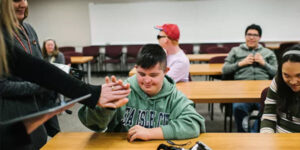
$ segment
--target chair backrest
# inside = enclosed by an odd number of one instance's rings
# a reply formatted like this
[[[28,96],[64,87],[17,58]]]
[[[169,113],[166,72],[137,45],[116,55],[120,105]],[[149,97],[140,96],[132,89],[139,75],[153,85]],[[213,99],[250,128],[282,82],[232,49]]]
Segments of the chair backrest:
[[[229,51],[234,47],[238,46],[242,43],[224,43],[223,46],[228,48],[229,50]]]
[[[210,47],[217,47],[217,44],[200,44],[200,53],[206,53],[207,49]]]
[[[140,49],[141,49],[142,45],[130,45],[128,46],[127,47],[127,55],[126,53],[127,57],[132,57],[136,58]]]
[[[193,48],[194,47],[193,44],[179,44],[179,47],[183,50],[185,54],[193,54],[194,53]]]
[[[65,60],[65,64],[70,64],[71,62],[71,58],[70,57],[72,56],[66,55],[64,56]]]
[[[188,80],[191,81],[192,81],[192,78],[190,73],[189,72]]]
[[[300,44],[297,42],[283,42],[285,43],[281,43],[279,47],[279,50],[282,51],[286,51],[287,49],[288,48],[296,44]]]
[[[258,44],[260,44],[264,47],[265,47],[265,43],[261,42]]]
[[[59,51],[64,53],[65,52],[75,52],[75,47],[71,46],[66,46],[62,47],[59,47]]]
[[[99,56],[99,50],[100,46],[87,46],[83,47],[83,48],[82,52],[84,56],[96,56],[94,57]]]
[[[78,52],[68,51],[67,52],[63,52],[63,53],[65,57],[68,56],[83,56],[83,54]]]
[[[226,56],[218,56],[211,58],[208,63],[224,63],[225,61]]]
[[[260,103],[260,107],[259,111],[261,114],[262,115],[264,108],[264,104],[267,94],[267,93],[269,89],[269,87],[266,87],[261,93]]]
[[[210,54],[211,53],[228,53],[230,50],[226,47],[210,47],[206,49],[206,53]]]
[[[121,58],[122,54],[122,47],[124,46],[119,46],[113,45],[115,46],[106,46],[105,49],[105,56],[113,59],[117,59]]]

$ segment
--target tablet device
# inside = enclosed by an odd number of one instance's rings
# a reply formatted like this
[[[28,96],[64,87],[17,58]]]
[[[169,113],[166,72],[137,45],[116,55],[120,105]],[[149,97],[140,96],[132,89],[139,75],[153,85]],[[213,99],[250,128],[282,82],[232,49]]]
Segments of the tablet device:
[[[28,119],[29,119],[43,115],[49,113],[59,110],[66,107],[83,100],[88,98],[92,95],[91,94],[87,94],[87,95],[82,96],[75,99],[70,100],[66,101],[62,101],[61,103],[57,103],[56,105],[53,105],[49,107],[43,108],[39,111],[33,113],[27,114],[23,116],[18,117],[6,120],[0,120],[0,125],[5,125],[9,124],[14,123]]]

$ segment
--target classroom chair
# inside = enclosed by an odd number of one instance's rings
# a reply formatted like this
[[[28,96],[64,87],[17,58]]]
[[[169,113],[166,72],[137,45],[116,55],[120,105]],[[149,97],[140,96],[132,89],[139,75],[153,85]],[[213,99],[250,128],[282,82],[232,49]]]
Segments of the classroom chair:
[[[115,45],[108,45],[110,46],[105,46],[105,53],[103,59],[102,57],[102,61],[104,65],[105,71],[107,71],[107,64],[119,64],[120,66],[120,72],[122,69],[122,54],[123,56],[122,50],[123,46]]]
[[[91,65],[96,65],[96,70],[99,71],[100,71],[100,55],[99,50],[100,46],[85,46],[84,48],[83,46],[82,52],[83,56],[93,56],[93,60],[91,61]]]
[[[213,46],[215,47],[210,47],[206,49],[207,50],[202,52],[205,53],[210,54],[219,53],[227,53],[231,50],[226,47],[221,47]]]
[[[194,54],[194,48],[193,50],[194,45],[192,44],[179,44],[179,47],[183,50],[185,54]]]
[[[128,45],[127,47],[127,51],[125,60],[125,64],[126,68],[125,66],[126,70],[128,68],[128,64],[135,64],[137,60],[137,56],[140,49],[141,49],[142,45]]]
[[[264,104],[267,94],[269,87],[266,87],[266,88],[262,90],[261,94],[260,103],[260,107],[259,111],[257,115],[251,115],[247,118],[245,118],[248,123],[248,128],[247,126],[248,132],[251,132],[251,120],[258,121],[258,130],[255,132],[259,132],[260,128],[261,117],[262,117],[264,109]]]
[[[62,46],[64,47],[59,47],[59,51],[63,53],[66,52],[75,52],[75,47],[71,46]]]

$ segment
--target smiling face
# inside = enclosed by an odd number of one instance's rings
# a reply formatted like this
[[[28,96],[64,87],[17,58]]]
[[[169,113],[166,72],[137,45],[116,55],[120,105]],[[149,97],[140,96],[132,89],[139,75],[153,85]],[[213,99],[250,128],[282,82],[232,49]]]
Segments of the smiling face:
[[[52,40],[48,40],[45,44],[45,47],[48,54],[50,54],[54,51],[55,47],[55,44]]]
[[[150,97],[156,95],[161,89],[163,85],[163,81],[166,74],[168,70],[167,68],[165,69],[162,67],[161,67],[160,63],[157,63],[156,65],[148,69],[145,69],[139,66],[136,66],[137,74],[136,76],[137,78],[138,83],[141,89]]]
[[[260,40],[259,32],[257,30],[253,29],[249,29],[246,34],[245,36],[246,42],[247,47],[249,48],[256,49],[258,46],[258,44]]]
[[[28,8],[28,4],[27,0],[13,0],[13,5],[17,19],[20,21],[24,20],[25,16],[26,9]]]
[[[294,62],[288,61],[284,63],[283,62],[282,69],[282,76],[285,83],[295,92],[300,92],[300,62]]]

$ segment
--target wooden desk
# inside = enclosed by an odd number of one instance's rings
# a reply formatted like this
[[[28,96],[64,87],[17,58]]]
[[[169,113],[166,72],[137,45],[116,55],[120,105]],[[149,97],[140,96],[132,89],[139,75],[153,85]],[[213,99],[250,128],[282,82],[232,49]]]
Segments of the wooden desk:
[[[190,67],[190,75],[221,75],[222,73],[222,68],[224,64],[191,64]],[[136,71],[134,67],[133,69],[130,70],[129,75],[130,76],[134,75],[135,73],[136,75]]]
[[[220,53],[216,54],[189,54],[187,55],[188,59],[192,62],[193,61],[199,61],[206,62],[210,60],[211,58],[219,56],[226,56],[229,54],[225,53]]]
[[[74,64],[86,64],[87,62],[87,69],[88,77],[87,75],[88,83],[91,83],[91,68],[90,61],[93,60],[93,56],[72,56],[71,59],[71,63]]]
[[[270,49],[271,50],[278,50],[279,49],[279,45],[277,46],[267,46],[266,48]]]
[[[93,61],[93,57],[91,56],[71,56],[71,63],[74,64],[83,64],[91,61],[92,59]]]
[[[193,146],[195,142],[199,140],[208,146],[213,150],[300,150],[300,133],[294,133],[286,134],[282,133],[278,134],[271,134],[249,133],[204,133],[197,138],[185,140],[174,140],[175,143],[185,143],[191,140],[191,144],[183,147],[187,149]],[[60,132],[45,145],[42,150],[100,150],[104,149],[107,150],[156,150],[160,143],[167,144],[166,140],[139,141],[137,141],[130,143],[126,140],[126,133],[105,133],[83,132]]]
[[[190,75],[221,75],[222,73],[222,68],[224,64],[221,64],[217,63],[215,64],[191,64],[190,67]]]
[[[188,98],[192,100],[196,103],[224,103],[247,102],[259,102],[261,93],[263,89],[270,86],[272,80],[236,80],[234,81],[199,81],[185,82],[181,82],[176,84],[178,90],[184,93]]]

